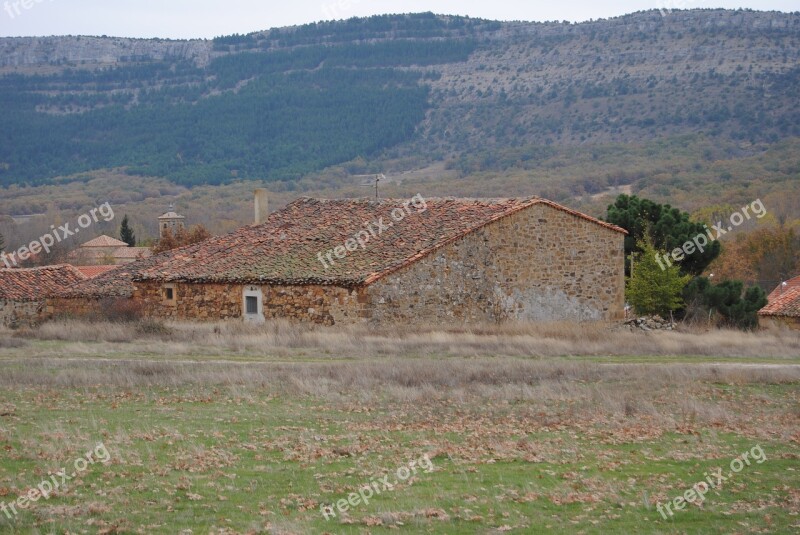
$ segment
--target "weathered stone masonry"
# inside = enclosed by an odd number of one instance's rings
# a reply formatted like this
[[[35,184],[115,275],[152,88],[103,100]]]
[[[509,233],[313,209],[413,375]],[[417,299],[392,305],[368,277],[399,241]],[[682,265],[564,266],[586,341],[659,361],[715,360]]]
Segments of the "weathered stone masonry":
[[[370,319],[381,321],[411,320],[436,321],[447,319],[470,322],[519,320],[528,321],[548,321],[566,319],[591,320],[615,320],[624,316],[624,243],[622,234],[547,205],[536,205],[498,221],[464,237],[422,260],[369,286]]]
[[[147,315],[169,319],[210,321],[243,318],[243,301],[242,292],[246,285],[222,284],[196,284],[178,283],[168,285],[175,290],[174,304],[164,299],[164,284],[153,282],[138,282],[133,297],[144,304],[144,311]],[[360,318],[360,308],[363,304],[363,291],[330,286],[260,286],[263,294],[265,320],[282,318],[331,325],[335,323],[335,318],[348,323],[357,322]]]

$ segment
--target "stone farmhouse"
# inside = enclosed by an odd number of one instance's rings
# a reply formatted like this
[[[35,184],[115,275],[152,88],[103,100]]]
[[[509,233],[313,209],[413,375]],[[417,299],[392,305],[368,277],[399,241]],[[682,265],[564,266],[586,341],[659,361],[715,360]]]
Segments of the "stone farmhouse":
[[[522,199],[458,199],[366,200],[362,199],[328,200],[301,198],[266,217],[265,200],[257,194],[256,224],[192,245],[136,261],[68,289],[52,302],[56,311],[78,313],[107,305],[110,298],[134,301],[147,316],[185,320],[218,320],[238,318],[256,322],[280,318],[331,325],[370,322],[437,323],[574,320],[617,320],[624,315],[624,229],[537,197]]]
[[[66,288],[86,280],[87,277],[71,265],[56,265],[34,268],[0,269],[0,325],[14,327],[37,324],[51,315],[52,310],[48,305],[47,300]]]

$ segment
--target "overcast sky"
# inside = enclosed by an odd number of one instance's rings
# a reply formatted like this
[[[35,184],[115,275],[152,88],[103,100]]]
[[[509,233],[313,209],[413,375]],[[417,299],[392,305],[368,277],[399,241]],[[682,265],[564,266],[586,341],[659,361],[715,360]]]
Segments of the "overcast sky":
[[[85,35],[102,35],[130,37],[208,38],[318,21],[381,14],[431,11],[441,14],[454,14],[498,20],[518,20],[535,21],[562,20],[579,21],[617,16],[646,9],[737,8],[748,8],[760,10],[799,11],[799,0],[621,0],[610,2],[591,0],[552,1],[520,0],[291,0],[280,2],[245,0],[0,0],[0,36]]]

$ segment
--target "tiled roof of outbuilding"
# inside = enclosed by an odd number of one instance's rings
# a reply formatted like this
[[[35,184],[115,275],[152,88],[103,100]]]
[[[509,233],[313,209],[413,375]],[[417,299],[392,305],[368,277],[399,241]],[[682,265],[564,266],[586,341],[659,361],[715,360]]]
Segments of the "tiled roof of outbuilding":
[[[418,210],[413,204],[403,209],[404,200],[368,200],[360,199],[326,200],[303,198],[291,203],[284,209],[274,213],[261,225],[251,226],[155,257],[129,265],[134,270],[133,279],[173,282],[292,284],[324,284],[353,286],[371,283],[490,223],[537,204],[545,204],[613,231],[625,233],[623,229],[540,198],[516,199],[427,199],[425,211]],[[340,260],[334,256],[331,263],[326,257],[328,252],[370,227],[377,233],[377,222],[382,220],[387,229],[377,236],[372,236],[364,248],[359,247]],[[400,220],[400,212],[406,213],[400,222],[392,218],[393,209]],[[327,269],[319,259],[321,255],[329,265]]]
[[[121,241],[112,237],[106,235],[102,235],[81,245],[81,247],[128,247],[127,243]]]
[[[134,261],[130,263],[117,266],[93,278],[63,289],[55,297],[71,299],[76,298],[131,297],[134,291],[133,278],[139,271],[152,267],[155,263],[165,260],[173,251],[163,253]]]
[[[783,289],[779,286],[769,297],[769,304],[758,312],[760,316],[768,316],[791,317],[800,318],[800,285],[788,285]]]
[[[69,287],[86,280],[86,276],[74,267],[70,265],[66,264],[42,267],[17,269],[0,269],[0,299],[12,301],[36,301],[50,297]]]
[[[106,272],[117,268],[119,266],[113,265],[97,265],[93,266],[76,266],[74,267],[83,274],[89,279],[94,278]]]
[[[768,299],[771,302],[782,295],[788,290],[794,288],[800,287],[800,276],[791,279],[785,282],[787,286],[783,286],[783,283],[780,284],[769,294]]]

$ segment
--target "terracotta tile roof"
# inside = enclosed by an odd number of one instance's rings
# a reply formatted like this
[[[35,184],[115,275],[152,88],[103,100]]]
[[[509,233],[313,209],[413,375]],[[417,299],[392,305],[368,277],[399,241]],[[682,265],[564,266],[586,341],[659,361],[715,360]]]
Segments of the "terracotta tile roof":
[[[98,266],[76,266],[74,267],[83,274],[89,279],[94,278],[106,272],[117,268],[119,266],[113,265],[102,265]]]
[[[790,280],[785,288],[780,285],[768,296],[769,304],[758,312],[760,316],[800,317],[800,277]]]
[[[47,298],[55,295],[64,289],[86,280],[86,276],[72,266],[66,264],[22,269],[0,269],[0,300],[23,301],[35,301]]]
[[[152,267],[158,263],[164,261],[178,249],[155,255],[118,266],[93,278],[74,285],[59,292],[55,297],[68,299],[81,298],[126,297],[132,297],[134,290],[133,279],[141,271]]]
[[[114,251],[113,256],[115,258],[121,259],[140,258],[140,257],[145,258],[151,256],[152,252],[149,248],[145,247],[121,247]]]
[[[785,288],[782,283],[778,285],[768,297],[769,302],[771,302],[775,299],[779,297],[788,290],[796,287],[800,287],[800,276],[799,276],[784,282],[786,282]]]
[[[516,199],[426,199],[427,210],[419,213],[412,205],[402,221],[394,222],[391,215],[393,209],[401,210],[405,200],[367,200],[361,199],[325,200],[302,198],[291,203],[283,210],[273,213],[262,225],[245,227],[224,236],[214,237],[199,244],[175,250],[144,267],[135,262],[134,280],[151,280],[167,282],[199,282],[289,284],[325,284],[347,286],[369,284],[490,223],[537,204],[545,204],[613,231],[625,233],[623,229],[540,198]],[[326,269],[319,257],[352,237],[380,219],[392,227],[370,240],[366,247],[348,253],[344,260],[333,257],[334,263]]]
[[[81,245],[81,247],[127,247],[126,243],[106,235],[102,235]]]

